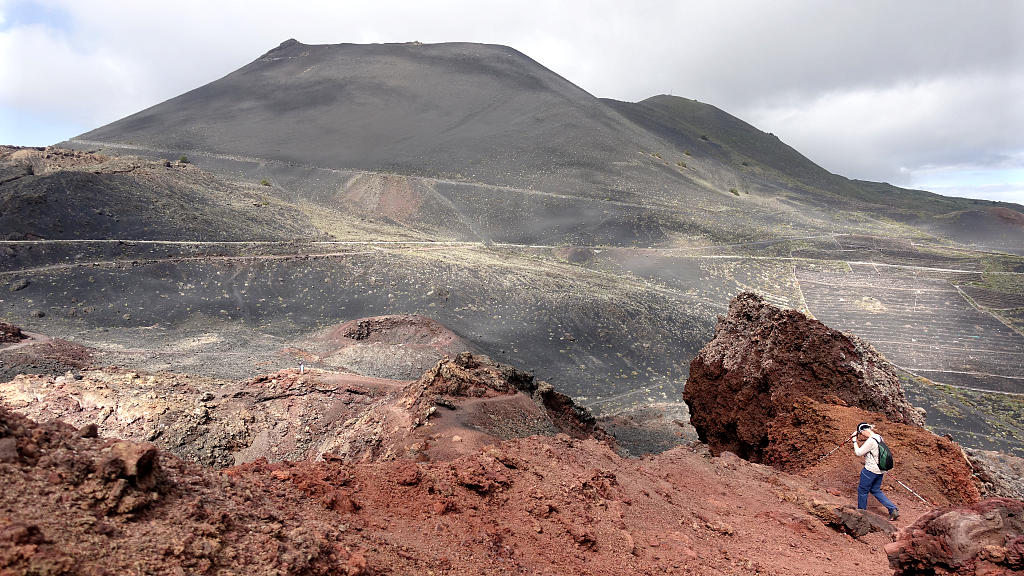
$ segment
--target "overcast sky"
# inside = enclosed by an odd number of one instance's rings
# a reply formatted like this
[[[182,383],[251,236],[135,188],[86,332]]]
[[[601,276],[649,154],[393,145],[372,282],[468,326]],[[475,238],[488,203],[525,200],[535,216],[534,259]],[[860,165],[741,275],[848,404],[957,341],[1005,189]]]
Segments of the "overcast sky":
[[[882,181],[954,195],[1024,202],[1024,1],[872,0],[656,1],[595,0],[574,2],[510,1],[216,1],[0,0],[0,144],[49,145],[125,116],[223,76],[291,37],[306,43],[474,41],[510,45],[595,95],[634,102],[663,92],[707,102],[776,135],[830,171],[854,178]]]

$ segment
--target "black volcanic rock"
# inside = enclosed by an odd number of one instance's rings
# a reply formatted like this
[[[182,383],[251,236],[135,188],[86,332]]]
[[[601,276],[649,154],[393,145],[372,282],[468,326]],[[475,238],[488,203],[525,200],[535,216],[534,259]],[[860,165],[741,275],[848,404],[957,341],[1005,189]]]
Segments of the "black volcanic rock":
[[[298,210],[271,197],[258,186],[231,181],[185,164],[170,166],[137,158],[121,158],[56,149],[41,150],[0,147],[0,167],[29,166],[24,174],[0,184],[0,240],[69,239],[191,240],[220,241],[316,240],[324,238]]]
[[[435,235],[443,231],[464,239],[489,239],[502,242],[649,245],[680,236],[699,236],[718,243],[759,238],[798,223],[805,233],[837,230],[829,211],[850,211],[849,227],[862,227],[862,210],[973,242],[984,240],[1013,251],[1024,244],[1024,228],[995,213],[980,212],[970,232],[934,219],[970,207],[962,200],[850,180],[827,172],[776,138],[715,107],[672,96],[659,96],[637,103],[600,100],[511,47],[470,43],[306,45],[290,39],[249,64],[214,82],[73,139],[71,145],[173,158],[186,154],[199,165],[261,179],[267,176],[318,206],[340,204],[342,210],[377,217]],[[786,198],[768,210],[750,210],[755,197]],[[1024,219],[1012,204],[1003,207]]]

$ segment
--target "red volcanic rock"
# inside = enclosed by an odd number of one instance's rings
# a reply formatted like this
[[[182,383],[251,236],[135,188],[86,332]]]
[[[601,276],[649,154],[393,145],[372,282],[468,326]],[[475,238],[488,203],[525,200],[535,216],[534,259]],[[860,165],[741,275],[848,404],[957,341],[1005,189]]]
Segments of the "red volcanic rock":
[[[338,524],[350,527],[344,534],[373,546],[349,545],[364,554],[368,573],[481,575],[540,574],[644,575],[819,574],[861,576],[890,574],[881,546],[890,541],[880,520],[882,531],[848,520],[842,532],[864,533],[855,540],[826,525],[809,503],[833,511],[841,504],[813,486],[812,482],[738,459],[712,458],[684,447],[643,459],[621,458],[605,443],[559,436],[511,439],[447,461],[386,460],[348,464],[337,462],[254,462],[225,471],[233,478],[263,484],[268,493],[291,484],[306,492],[301,505],[328,509],[337,514]],[[908,504],[905,515],[924,513]]]
[[[841,519],[837,529],[859,535],[855,540],[830,528],[832,514],[852,497],[852,485],[843,495],[820,489],[817,478],[793,476],[728,455],[713,459],[700,447],[683,447],[641,459],[622,458],[606,443],[559,434],[501,441],[493,438],[449,459],[382,458],[372,461],[334,460],[269,463],[265,458],[221,471],[203,469],[143,444],[101,438],[58,422],[38,424],[0,408],[0,444],[9,456],[0,463],[0,574],[125,573],[166,574],[450,574],[454,576],[525,574],[657,575],[679,573],[705,576],[735,574],[887,576],[890,572],[881,548],[890,538],[853,518]],[[503,402],[534,402],[522,394],[455,398],[456,409],[412,430],[428,453],[447,443],[471,445],[470,440],[455,441],[445,420],[478,419],[495,411],[503,421],[516,412]],[[900,507],[906,523],[928,510],[909,501]],[[149,489],[140,487],[148,469],[156,480]]]
[[[20,328],[11,324],[3,322],[0,322],[0,343],[16,343],[28,337],[22,333]]]
[[[683,397],[690,409],[692,423],[701,439],[708,443],[713,453],[729,451],[752,461],[763,462],[770,443],[769,430],[774,420],[791,412],[794,404],[802,398],[856,407],[883,414],[893,422],[923,425],[923,417],[907,402],[893,366],[870,345],[855,336],[846,335],[796,311],[778,309],[753,293],[741,293],[731,302],[728,315],[719,319],[714,337],[692,362]]]
[[[424,396],[436,398],[442,396],[471,397],[487,398],[516,393],[519,387],[532,380],[532,376],[527,373],[508,367],[504,369],[478,357],[467,352],[450,359],[446,358],[438,363],[407,389],[413,402]]]
[[[365,568],[365,558],[345,546],[337,529],[335,514],[319,506],[296,505],[305,497],[298,487],[283,484],[272,492],[261,492],[261,485],[193,467],[146,444],[82,437],[77,429],[57,421],[41,425],[0,407],[0,440],[15,445],[15,456],[0,463],[0,574],[197,574],[201,573],[356,574]]]
[[[571,398],[558,392],[548,383],[536,380],[532,374],[506,365],[494,364],[487,356],[476,356],[465,352],[453,358],[444,358],[417,381],[409,385],[400,404],[418,417],[415,422],[423,423],[437,413],[438,407],[453,410],[459,405],[467,404],[471,411],[474,403],[465,401],[470,398],[489,399],[522,394],[531,399],[541,413],[531,415],[535,420],[539,417],[548,428],[578,438],[592,437],[610,441],[611,437],[598,427],[594,418],[585,408],[576,405]],[[504,438],[523,436],[522,430],[529,429],[530,425],[519,427],[515,424],[517,413],[510,411],[499,417],[491,418],[492,426],[475,426],[471,421],[464,421],[472,428],[487,429],[490,434]],[[489,404],[489,412],[496,416],[511,403],[494,402]],[[545,432],[534,425],[537,434]]]
[[[916,521],[912,526],[900,532],[896,541],[884,547],[896,576],[920,576],[942,574],[963,576],[981,574],[996,576],[1024,573],[1024,501],[1002,498],[995,498],[982,501],[970,507],[952,508],[937,508]]]

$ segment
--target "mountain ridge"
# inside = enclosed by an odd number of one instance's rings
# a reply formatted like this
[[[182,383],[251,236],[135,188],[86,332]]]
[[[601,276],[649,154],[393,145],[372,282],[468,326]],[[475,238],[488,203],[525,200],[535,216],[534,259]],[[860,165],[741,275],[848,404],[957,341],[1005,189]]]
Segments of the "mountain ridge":
[[[151,149],[204,155],[226,155],[298,166],[443,179],[529,191],[538,190],[593,200],[611,199],[676,210],[671,216],[633,214],[625,219],[654,218],[663,230],[651,236],[658,244],[690,228],[721,243],[732,228],[746,240],[765,235],[787,223],[801,222],[805,230],[850,232],[866,230],[860,214],[868,214],[883,234],[911,237],[924,233],[967,243],[984,241],[1003,249],[1024,251],[1024,227],[1005,226],[969,200],[925,196],[875,183],[861,183],[826,171],[780,140],[713,106],[663,94],[635,103],[599,99],[520,52],[507,46],[469,43],[333,44],[307,45],[290,39],[232,73],[196,89],[71,140],[69,145],[81,147],[104,141],[148,155]],[[975,210],[974,220],[1002,226],[996,235],[977,235],[971,226],[955,226],[935,219],[949,212]],[[539,238],[522,238],[525,243],[543,243],[559,237],[575,244],[585,240],[554,230],[551,222]],[[516,226],[529,229],[526,219],[542,219],[552,206],[545,205],[538,211],[527,207]],[[502,210],[500,199],[475,197],[484,211]],[[466,193],[441,191],[441,202],[458,202]],[[622,239],[627,245],[650,233],[638,233],[634,226]],[[293,181],[292,188],[300,194],[319,183]],[[744,216],[719,220],[713,215],[723,205],[727,212]],[[758,222],[752,222],[751,201],[759,202]],[[500,234],[494,241],[519,241]],[[1020,212],[1024,207],[997,204]]]

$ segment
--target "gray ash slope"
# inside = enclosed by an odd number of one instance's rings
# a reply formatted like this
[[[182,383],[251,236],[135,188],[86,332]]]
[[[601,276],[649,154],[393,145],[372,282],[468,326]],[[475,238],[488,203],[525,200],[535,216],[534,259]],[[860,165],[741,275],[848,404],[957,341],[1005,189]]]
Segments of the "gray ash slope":
[[[964,388],[1013,391],[1024,376],[1024,327],[1018,303],[1024,295],[1024,259],[1004,251],[1024,251],[1021,206],[954,199],[831,175],[774,137],[706,104],[665,95],[632,104],[598,99],[511,48],[475,44],[310,46],[290,41],[222,79],[72,140],[66,145],[111,156],[91,166],[92,155],[65,164],[52,149],[0,153],[0,197],[14,234],[1,248],[2,314],[23,327],[96,346],[103,361],[240,378],[291,361],[279,352],[307,334],[364,316],[419,313],[439,321],[498,361],[535,369],[538,376],[602,413],[680,401],[689,361],[713,333],[715,318],[738,291],[755,290],[777,305],[805,310],[837,329],[867,335],[892,361],[909,371]],[[987,448],[1024,439],[1019,401],[1007,408],[986,394],[955,397],[921,383],[935,419],[952,430],[959,414],[973,414],[971,430]],[[86,217],[69,226],[73,213],[90,211],[141,224],[121,229]],[[121,184],[123,178],[131,185],[104,195],[73,183]],[[119,161],[139,166],[129,175],[115,175]],[[185,154],[193,164],[162,163]]]
[[[775,138],[714,107],[681,98],[659,96],[634,104],[598,99],[519,52],[504,46],[458,43],[443,44],[307,45],[291,40],[217,81],[78,137],[79,142],[105,143],[142,152],[183,153],[257,165],[273,173],[273,166],[299,192],[310,194],[328,174],[295,175],[310,170],[385,172],[480,185],[464,191],[433,182],[440,204],[456,204],[449,217],[480,218],[479,226],[466,226],[465,233],[498,241],[632,244],[658,242],[678,234],[700,236],[718,242],[754,239],[784,225],[804,233],[857,229],[850,215],[867,212],[888,222],[906,223],[954,241],[987,243],[1003,249],[1024,249],[1024,227],[969,201],[850,180],[827,172]],[[516,227],[495,230],[486,213],[514,213]],[[568,196],[579,205],[569,207],[553,198],[532,198],[534,192]],[[609,200],[618,208],[639,207],[600,221]],[[736,197],[736,193],[769,199],[750,212],[751,198]],[[970,221],[974,226],[952,226],[949,221]],[[496,195],[487,186],[504,187]]]
[[[631,153],[652,140],[650,136],[589,94],[510,47],[473,44],[305,45],[291,40],[224,78],[84,135],[84,139],[178,150],[233,154],[341,170],[392,171],[410,175],[463,177],[490,184],[520,188],[564,188],[567,181],[577,184],[573,193],[585,194],[590,187],[578,186],[591,177],[612,180],[620,177],[609,161],[627,161]]]
[[[281,241],[309,235],[313,227],[307,216],[286,203],[270,199],[257,184],[226,180],[182,163],[162,163],[132,158],[112,158],[61,150],[8,152],[0,150],[7,177],[0,186],[0,239],[10,240],[41,239],[153,239],[219,241]]]

